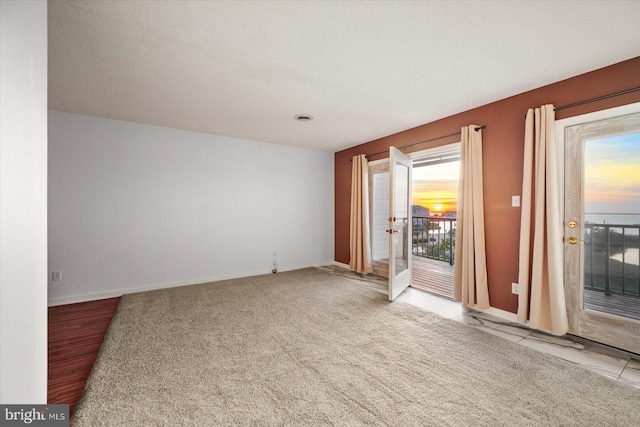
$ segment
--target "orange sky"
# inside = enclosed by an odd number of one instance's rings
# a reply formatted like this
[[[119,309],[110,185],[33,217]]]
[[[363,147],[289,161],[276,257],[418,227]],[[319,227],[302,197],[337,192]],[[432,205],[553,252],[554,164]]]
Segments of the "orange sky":
[[[636,214],[640,213],[640,133],[634,133],[585,142],[585,213],[621,213]]]
[[[585,212],[590,213],[640,213],[640,142],[640,133],[629,134],[588,141],[585,150]],[[457,210],[457,191],[460,161],[413,168],[413,204],[426,207],[433,214]]]
[[[457,210],[457,196],[460,161],[444,163],[431,166],[417,167],[413,168],[413,204],[423,206],[429,209],[431,214]]]
[[[590,213],[640,213],[640,152],[640,133],[629,134],[588,141],[585,152],[585,212]],[[460,161],[413,168],[413,204],[426,207],[433,214],[457,210],[457,195]]]

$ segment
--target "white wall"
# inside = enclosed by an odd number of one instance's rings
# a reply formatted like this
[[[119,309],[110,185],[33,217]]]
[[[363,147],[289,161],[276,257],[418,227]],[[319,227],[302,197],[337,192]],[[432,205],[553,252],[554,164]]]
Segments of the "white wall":
[[[49,301],[50,305],[111,296],[141,290],[272,272],[272,252],[277,251],[279,271],[333,263],[333,153],[324,152],[106,119],[49,111],[49,269],[62,272],[62,282],[49,282]]]
[[[47,396],[47,5],[46,1],[15,2],[1,1],[0,6],[0,404],[22,403],[45,404]]]

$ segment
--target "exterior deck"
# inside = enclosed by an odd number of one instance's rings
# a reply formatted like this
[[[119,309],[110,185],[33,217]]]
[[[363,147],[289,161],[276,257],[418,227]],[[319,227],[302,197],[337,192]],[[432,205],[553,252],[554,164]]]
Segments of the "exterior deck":
[[[584,308],[597,311],[633,319],[640,321],[640,298],[615,294],[607,296],[604,292],[584,289]]]
[[[414,255],[412,259],[413,266],[412,271],[412,281],[411,286],[449,299],[453,299],[454,295],[453,288],[453,275],[454,267],[447,262],[430,259]]]

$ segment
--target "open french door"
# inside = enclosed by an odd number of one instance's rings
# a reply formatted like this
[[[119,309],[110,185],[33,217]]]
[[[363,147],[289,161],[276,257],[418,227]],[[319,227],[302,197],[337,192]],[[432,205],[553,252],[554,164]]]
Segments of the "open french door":
[[[390,153],[389,174],[390,178],[389,193],[389,227],[387,231],[389,235],[389,291],[388,296],[390,302],[396,299],[411,283],[411,249],[412,243],[411,238],[412,234],[411,229],[411,187],[412,163],[410,158],[394,147],[390,147]]]

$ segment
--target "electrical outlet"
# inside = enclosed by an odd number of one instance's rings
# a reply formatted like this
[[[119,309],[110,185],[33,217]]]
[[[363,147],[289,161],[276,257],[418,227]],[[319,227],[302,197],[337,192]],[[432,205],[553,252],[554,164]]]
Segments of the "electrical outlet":
[[[519,294],[519,284],[517,283],[512,283],[512,294]]]
[[[519,195],[516,195],[512,196],[512,207],[520,207],[520,197]]]
[[[61,271],[55,271],[53,272],[52,273],[52,281],[61,281]]]

